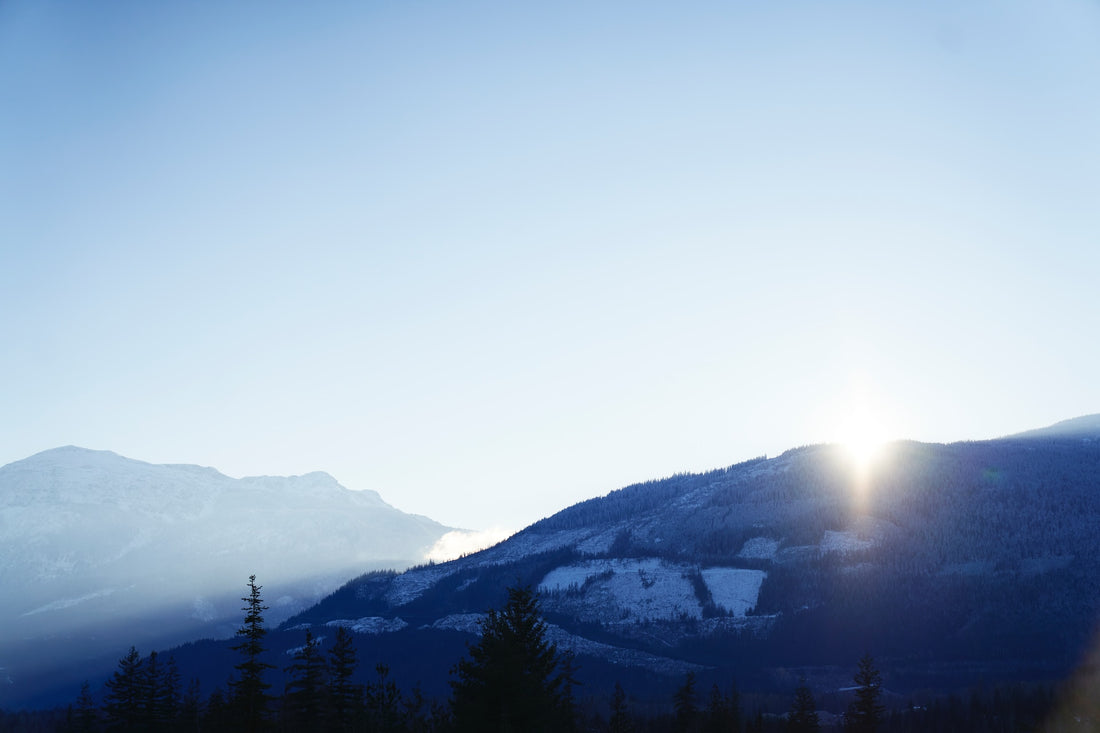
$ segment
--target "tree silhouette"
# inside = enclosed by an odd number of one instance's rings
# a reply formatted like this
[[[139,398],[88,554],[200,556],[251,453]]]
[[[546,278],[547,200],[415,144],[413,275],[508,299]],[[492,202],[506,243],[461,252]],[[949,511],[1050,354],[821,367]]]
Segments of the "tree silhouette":
[[[104,705],[104,710],[109,730],[129,731],[138,729],[143,721],[143,667],[141,657],[136,648],[131,646],[126,656],[119,660],[118,668],[106,684],[107,690]]]
[[[810,689],[806,683],[805,679],[801,679],[800,683],[795,692],[795,698],[787,717],[787,723],[786,730],[790,733],[817,733],[820,729],[820,722],[816,710],[816,703]]]
[[[558,671],[560,659],[555,645],[546,639],[546,625],[541,619],[537,600],[530,587],[508,588],[508,601],[502,610],[490,610],[481,626],[482,634],[479,642],[468,649],[468,655],[452,669],[452,707],[456,731],[524,731],[536,733],[565,730],[570,726],[562,695],[563,677]]]
[[[676,733],[689,733],[697,729],[698,716],[698,705],[695,687],[695,677],[694,672],[688,672],[685,676],[685,681],[677,690],[674,696],[675,726]]]
[[[179,686],[180,682],[179,673],[173,658],[169,658],[168,663],[162,663],[155,650],[145,659],[140,677],[141,693],[142,720],[145,730],[156,732],[169,729],[179,717],[180,695]]]
[[[352,635],[346,628],[337,625],[334,643],[329,652],[331,726],[334,731],[341,732],[352,730],[362,713],[363,690],[361,686],[352,682],[358,663]]]
[[[181,699],[179,711],[178,728],[182,731],[190,732],[199,730],[202,711],[201,687],[198,678],[192,678],[188,684],[187,688]]]
[[[620,683],[616,680],[611,705],[611,716],[609,722],[609,733],[631,733],[633,730],[633,724],[626,707],[626,694]]]
[[[232,706],[241,729],[253,733],[262,729],[266,722],[269,699],[267,692],[271,685],[263,680],[264,671],[275,667],[259,660],[265,649],[263,643],[266,632],[263,614],[269,608],[263,605],[260,592],[262,587],[255,584],[256,575],[251,575],[248,582],[249,594],[241,599],[246,605],[242,607],[246,614],[244,623],[235,634],[242,640],[231,648],[241,654],[243,660],[234,666],[240,677],[231,682]]]
[[[844,730],[850,733],[876,733],[881,727],[884,709],[881,703],[881,674],[875,666],[873,658],[866,653],[860,660],[858,669],[854,677],[856,687],[855,698],[849,706],[844,717]]]
[[[383,664],[377,664],[375,668],[378,678],[376,682],[368,683],[365,689],[365,703],[368,725],[368,730],[380,733],[398,733],[403,730],[401,704],[401,695],[396,684],[389,676],[389,667]]]
[[[289,678],[286,684],[283,701],[283,716],[288,726],[293,730],[320,729],[324,724],[327,666],[318,641],[312,634],[311,630],[306,629],[305,644],[293,655],[293,663],[286,668]]]
[[[91,692],[89,682],[83,681],[77,701],[75,714],[71,721],[70,729],[79,733],[92,733],[98,729],[99,712]]]
[[[724,695],[716,683],[712,685],[706,713],[703,730],[707,733],[739,733],[740,729],[739,710],[739,696],[734,686],[729,695]]]

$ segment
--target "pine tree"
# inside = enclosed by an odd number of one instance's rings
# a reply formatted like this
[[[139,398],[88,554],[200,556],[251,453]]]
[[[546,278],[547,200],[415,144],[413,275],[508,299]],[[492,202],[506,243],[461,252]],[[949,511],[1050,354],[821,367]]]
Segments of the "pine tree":
[[[108,730],[129,731],[136,730],[142,725],[144,716],[143,673],[142,659],[135,647],[131,646],[126,656],[120,659],[118,668],[106,684],[107,688],[104,704],[104,711],[108,725]]]
[[[734,731],[739,731],[739,721],[735,712],[736,703],[731,696],[723,694],[717,684],[712,685],[706,712],[704,730],[708,733],[730,733]],[[737,694],[734,687],[733,695]]]
[[[342,626],[337,626],[334,643],[329,652],[330,681],[329,685],[331,718],[330,722],[332,730],[341,733],[352,730],[362,713],[363,690],[361,686],[353,683],[352,680],[358,665],[352,634]]]
[[[231,648],[241,654],[243,658],[235,667],[239,675],[238,679],[231,682],[232,690],[231,704],[241,729],[250,733],[262,730],[266,724],[269,699],[267,692],[271,685],[263,680],[264,672],[275,666],[261,661],[261,656],[265,650],[263,643],[266,632],[263,614],[269,608],[263,605],[260,591],[262,587],[255,584],[256,575],[251,575],[248,582],[249,594],[241,599],[246,605],[242,608],[246,613],[244,624],[235,634],[243,640]]]
[[[884,708],[881,702],[882,683],[881,674],[875,666],[873,658],[866,653],[860,660],[858,670],[854,677],[854,681],[857,687],[854,700],[849,706],[844,717],[844,729],[849,733],[876,733],[880,728],[883,720]]]
[[[167,729],[172,729],[180,717],[182,704],[181,683],[181,676],[174,656],[169,656],[164,672],[164,683],[161,689],[161,694],[156,703],[157,711],[167,723]]]
[[[795,698],[787,717],[787,723],[786,730],[790,733],[818,733],[820,729],[820,722],[816,710],[816,704],[811,691],[803,678],[795,692]]]
[[[403,708],[402,715],[404,723],[404,730],[410,733],[429,733],[435,730],[430,701],[426,698],[421,687],[418,683],[409,695],[405,697],[402,704]]]
[[[546,626],[541,618],[536,597],[530,587],[508,588],[508,601],[502,610],[490,610],[481,627],[481,639],[468,649],[468,657],[460,661],[452,671],[452,709],[456,728],[459,733],[466,731],[524,731],[530,733],[558,731],[569,726],[562,698],[563,677],[558,670],[560,659],[555,645],[546,639]]]
[[[200,730],[202,714],[201,689],[198,678],[193,678],[189,683],[186,691],[183,695],[180,704],[178,724],[178,729],[185,733],[192,733]]]
[[[631,733],[633,730],[633,724],[628,713],[626,703],[626,694],[620,683],[616,681],[613,694],[611,708],[611,716],[609,722],[609,733]]]
[[[291,730],[321,729],[324,725],[327,668],[318,640],[313,636],[311,630],[306,629],[305,644],[294,654],[293,663],[285,669],[289,675],[283,699],[283,715]]]
[[[75,711],[70,729],[82,733],[92,733],[97,730],[99,713],[90,689],[89,683],[85,681],[82,685],[77,699]]]
[[[179,713],[179,675],[174,659],[170,658],[167,664],[162,663],[154,650],[144,661],[141,679],[142,697],[142,716],[144,728],[152,733],[168,730],[174,725]]]
[[[695,676],[693,672],[688,672],[685,676],[684,684],[677,690],[674,696],[675,726],[676,733],[689,733],[697,729],[698,709],[697,697],[695,689]]]
[[[365,703],[369,730],[379,733],[397,733],[403,730],[403,725],[401,707],[401,696],[395,682],[389,678],[389,667],[383,664],[378,664],[375,669],[378,676],[377,682],[367,684],[365,690]]]
[[[203,731],[226,731],[233,730],[231,716],[230,704],[220,687],[214,689],[207,700],[201,726]]]

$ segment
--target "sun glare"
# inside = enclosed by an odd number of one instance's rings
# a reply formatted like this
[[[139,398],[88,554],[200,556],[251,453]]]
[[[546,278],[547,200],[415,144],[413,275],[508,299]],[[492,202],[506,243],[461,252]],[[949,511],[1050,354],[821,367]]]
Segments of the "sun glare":
[[[882,449],[888,438],[886,434],[887,426],[880,400],[873,400],[865,383],[860,381],[850,393],[842,415],[837,422],[837,441],[842,447],[856,474],[861,480],[867,478],[868,474],[881,456]]]
[[[868,422],[854,429],[844,437],[842,444],[855,469],[861,474],[865,474],[869,471],[879,454],[884,443],[883,438],[874,425]]]

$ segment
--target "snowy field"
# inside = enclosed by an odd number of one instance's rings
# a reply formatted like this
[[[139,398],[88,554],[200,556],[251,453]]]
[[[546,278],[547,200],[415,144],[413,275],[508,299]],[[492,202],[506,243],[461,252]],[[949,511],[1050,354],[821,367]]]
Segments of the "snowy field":
[[[766,572],[759,570],[717,567],[702,570],[702,575],[714,601],[717,606],[728,611],[734,615],[742,617],[756,605],[762,583],[766,577]]]
[[[589,578],[593,579],[585,589],[585,595],[594,605],[607,609],[610,621],[628,618],[636,620],[673,619],[683,616],[701,618],[702,610],[691,583],[686,576],[696,569],[690,565],[666,563],[654,558],[640,560],[614,559],[594,560],[558,568],[547,574],[539,586],[541,592],[565,591],[584,587]],[[597,577],[609,573],[611,577]]]
[[[827,530],[820,544],[820,549],[823,554],[834,552],[845,554],[871,548],[873,541],[861,539],[855,532],[840,532]]]
[[[745,542],[738,555],[738,557],[749,559],[756,559],[775,560],[780,544],[779,540],[765,537],[754,537]]]
[[[385,596],[387,602],[392,606],[399,606],[412,601],[442,579],[456,570],[453,566],[447,565],[417,568],[398,575],[394,577]]]
[[[657,558],[644,559],[609,559],[593,560],[556,568],[546,575],[538,587],[540,592],[583,592],[589,604],[606,609],[607,620],[652,620],[702,617],[702,608],[689,577],[700,570],[698,566],[679,563],[667,563]],[[766,573],[759,570],[717,567],[705,569],[700,572],[717,606],[737,616],[743,616],[755,606]]]
[[[340,619],[327,622],[326,626],[341,626],[357,633],[366,634],[376,634],[396,632],[408,626],[407,622],[398,617],[390,619],[382,617],[363,617],[355,620],[346,620]]]
[[[469,613],[467,614],[453,614],[445,616],[428,625],[423,626],[420,628],[430,628],[440,630],[455,630],[478,635],[481,635],[481,624],[487,618],[487,614],[475,613]]]

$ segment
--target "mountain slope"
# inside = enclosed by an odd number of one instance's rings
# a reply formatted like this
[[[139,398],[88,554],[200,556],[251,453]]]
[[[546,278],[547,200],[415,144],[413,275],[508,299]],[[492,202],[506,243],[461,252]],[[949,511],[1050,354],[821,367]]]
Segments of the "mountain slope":
[[[1074,438],[1086,440],[1100,440],[1100,414],[1077,417],[1059,422],[1047,427],[1023,432],[1009,437],[1020,439],[1049,438]]]
[[[287,625],[340,623],[384,635],[429,634],[438,629],[476,630],[471,617],[503,602],[505,586],[518,581],[538,587],[547,616],[568,646],[599,659],[612,648],[624,651],[623,664],[673,672],[690,663],[768,685],[791,667],[804,669],[811,682],[828,689],[836,672],[868,650],[881,659],[895,688],[946,687],[995,679],[1051,679],[1066,674],[1089,644],[1100,610],[1100,441],[1084,441],[1076,430],[1071,437],[1014,438],[944,445],[901,442],[889,445],[866,476],[837,446],[812,446],[698,475],[683,475],[626,488],[563,510],[492,548],[449,563],[359,578]],[[428,664],[422,674],[447,667]]]
[[[450,529],[422,516],[407,515],[388,505],[374,491],[349,491],[324,472],[292,477],[229,478],[210,468],[185,465],[152,465],[105,452],[66,446],[0,467],[0,572],[5,588],[0,597],[0,623],[6,631],[0,642],[0,666],[15,683],[0,687],[0,701],[20,701],[29,675],[52,675],[55,653],[90,658],[100,654],[116,656],[130,644],[165,645],[204,635],[230,635],[239,622],[240,597],[248,576],[254,572],[265,587],[273,623],[315,602],[364,568],[403,568],[423,560],[431,546]]]

